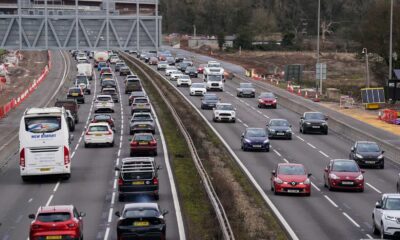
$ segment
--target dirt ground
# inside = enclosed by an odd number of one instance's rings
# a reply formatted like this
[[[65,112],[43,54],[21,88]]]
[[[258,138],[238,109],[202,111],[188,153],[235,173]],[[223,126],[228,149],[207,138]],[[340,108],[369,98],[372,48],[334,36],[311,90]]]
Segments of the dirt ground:
[[[36,79],[41,75],[42,71],[48,62],[47,51],[21,51],[23,57],[21,61],[19,61],[19,66],[14,68],[9,68],[10,75],[9,76],[9,83],[6,84],[6,88],[0,92],[0,106],[1,106],[7,103],[12,99],[18,96]]]

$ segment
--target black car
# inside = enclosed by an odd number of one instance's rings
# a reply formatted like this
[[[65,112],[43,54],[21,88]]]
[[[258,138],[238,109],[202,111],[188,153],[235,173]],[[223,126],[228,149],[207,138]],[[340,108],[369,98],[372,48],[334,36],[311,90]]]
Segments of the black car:
[[[188,66],[185,71],[185,74],[191,77],[196,78],[198,77],[198,73],[197,68],[192,66]]]
[[[121,167],[116,167],[115,170],[119,172],[118,197],[119,201],[123,201],[126,196],[133,195],[149,195],[153,196],[157,201],[159,198],[159,188],[158,171],[161,167],[157,167],[153,157],[131,157],[122,159]]]
[[[131,72],[128,66],[125,65],[121,67],[120,70],[120,76],[126,76],[131,74]]]
[[[190,66],[190,64],[186,62],[181,62],[177,65],[177,69],[184,73],[186,70],[186,68]]]
[[[267,130],[269,138],[279,138],[292,139],[292,133],[291,126],[287,120],[285,119],[271,119],[267,125]]]
[[[327,135],[328,133],[328,126],[327,122],[328,118],[323,114],[319,112],[305,112],[301,118],[300,121],[300,132],[304,134],[313,132],[314,133],[321,133]]]
[[[201,109],[213,109],[215,107],[218,102],[219,104],[220,98],[215,94],[204,94],[204,95],[201,99]]]
[[[270,148],[270,144],[269,140],[268,135],[265,129],[261,128],[246,128],[245,132],[242,134],[241,139],[241,148],[243,151],[256,150],[260,150],[264,151],[269,152]]]
[[[79,87],[72,87],[68,89],[67,95],[67,99],[73,99],[77,101],[79,103],[85,103],[85,98],[83,90]]]
[[[162,240],[166,239],[166,224],[164,216],[169,212],[165,210],[161,210],[157,203],[131,203],[125,205],[121,213],[116,211],[115,215],[119,218],[117,224],[117,239],[162,239]]]
[[[248,97],[255,98],[255,89],[252,84],[253,83],[240,83],[239,88],[237,88],[237,97]]]
[[[349,159],[353,159],[357,162],[359,166],[369,166],[378,167],[382,169],[384,168],[384,154],[383,156],[384,151],[380,149],[379,145],[375,142],[367,141],[357,141],[351,149],[351,151],[349,155]]]
[[[175,61],[176,63],[180,63],[180,62],[184,61],[185,57],[182,55],[178,54],[177,56],[176,54]]]

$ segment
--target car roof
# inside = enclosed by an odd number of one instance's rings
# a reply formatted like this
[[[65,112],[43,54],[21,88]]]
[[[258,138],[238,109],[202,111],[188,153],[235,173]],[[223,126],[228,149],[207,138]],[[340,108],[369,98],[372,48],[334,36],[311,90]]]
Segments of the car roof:
[[[303,164],[295,163],[278,163],[277,165],[279,166],[277,167],[282,166],[301,166],[301,167],[305,168]]]
[[[152,208],[158,210],[159,210],[158,204],[156,203],[129,203],[124,205],[124,210],[133,209],[148,208]]]
[[[372,141],[356,141],[357,144],[378,144],[376,142]]]
[[[400,193],[386,193],[382,194],[383,197],[396,198],[400,198]]]
[[[249,127],[245,129],[247,130],[245,131],[252,130],[261,130],[265,131],[265,129],[263,128]]]
[[[321,112],[304,112],[304,114],[309,114],[313,113],[322,114]]]
[[[39,213],[48,213],[57,212],[66,211],[71,212],[74,208],[74,206],[72,205],[56,205],[52,206],[47,206],[39,207],[38,212]]]

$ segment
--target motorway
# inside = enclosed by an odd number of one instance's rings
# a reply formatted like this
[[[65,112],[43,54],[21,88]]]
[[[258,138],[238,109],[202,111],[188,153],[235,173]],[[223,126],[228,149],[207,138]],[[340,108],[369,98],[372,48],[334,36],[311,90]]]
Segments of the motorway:
[[[0,177],[0,190],[1,194],[0,203],[0,221],[2,225],[0,229],[0,240],[17,239],[28,239],[30,221],[27,214],[36,213],[38,206],[68,204],[73,204],[81,211],[86,213],[84,220],[84,238],[89,240],[98,239],[116,239],[116,218],[113,212],[121,210],[124,203],[119,203],[116,189],[117,181],[114,167],[119,164],[122,158],[129,157],[129,130],[130,110],[128,104],[128,95],[120,94],[120,103],[115,103],[115,112],[113,116],[116,124],[115,147],[111,148],[84,148],[83,137],[87,125],[93,114],[93,104],[95,96],[100,92],[100,82],[97,75],[92,82],[92,95],[86,95],[86,103],[79,108],[80,123],[75,126],[74,139],[71,145],[72,169],[72,175],[69,181],[61,181],[56,178],[45,177],[36,179],[29,183],[23,183],[19,174],[19,155],[13,155],[9,162],[2,170]],[[168,163],[166,150],[159,127],[155,134],[158,140],[158,157],[155,158],[157,163],[164,168],[159,172],[160,190],[160,198],[158,202],[162,209],[167,209],[170,213],[166,215],[167,229],[167,239],[185,239],[181,214],[171,171]],[[142,201],[154,201],[144,197],[142,198],[129,199],[125,202]],[[123,94],[122,78],[117,73],[120,90]],[[15,116],[11,120],[19,123],[21,115]],[[29,107],[35,107],[33,100]],[[61,67],[57,70],[62,71],[63,66],[55,65]]]
[[[223,138],[256,180],[289,224],[299,239],[355,239],[372,238],[372,219],[371,214],[376,201],[380,199],[381,193],[395,192],[397,177],[400,170],[400,166],[386,158],[385,169],[366,169],[365,177],[366,181],[364,193],[352,192],[331,192],[324,187],[323,180],[323,171],[330,159],[341,158],[348,158],[350,147],[354,144],[331,130],[328,136],[311,134],[304,135],[299,133],[298,123],[301,116],[280,106],[276,109],[257,109],[257,99],[251,98],[236,98],[236,89],[243,80],[234,77],[234,80],[227,80],[225,84],[225,92],[216,92],[221,98],[221,102],[232,103],[237,109],[236,113],[238,118],[236,123],[213,123],[211,110],[200,110],[200,97],[189,96],[189,88],[177,88],[202,114]],[[276,196],[270,191],[270,180],[271,172],[279,162],[287,162],[302,163],[312,175],[312,197]],[[264,127],[271,118],[286,118],[293,126],[294,140],[271,140],[272,152],[243,152],[240,148],[240,136],[246,127]],[[195,56],[189,52],[173,49],[172,52],[177,52],[194,61],[196,65],[214,59],[196,54]],[[260,92],[272,90],[266,85],[256,84],[256,97]],[[223,67],[230,67],[230,71],[238,66],[222,63]],[[202,82],[201,78],[192,79],[193,82]],[[165,80],[175,85],[177,84],[166,79]]]

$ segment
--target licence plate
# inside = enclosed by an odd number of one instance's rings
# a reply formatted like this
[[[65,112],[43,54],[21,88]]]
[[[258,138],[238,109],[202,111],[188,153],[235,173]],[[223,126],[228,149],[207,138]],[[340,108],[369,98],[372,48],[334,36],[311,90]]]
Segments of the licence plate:
[[[139,104],[136,106],[141,107],[145,107],[145,105],[143,104]]]
[[[253,145],[253,147],[257,148],[261,148],[261,145]]]
[[[264,103],[264,105],[271,105],[271,103]]]
[[[78,96],[80,94],[76,93],[72,93],[72,96]]]
[[[135,221],[133,225],[137,227],[144,227],[149,226],[149,222],[147,221]]]
[[[102,134],[95,134],[95,136],[102,136]]]
[[[52,170],[49,168],[40,168],[41,173],[42,172],[46,172]]]
[[[48,236],[47,235],[46,240],[57,240],[62,239],[62,236]]]
[[[353,182],[343,181],[342,184],[345,185],[353,185]]]
[[[320,126],[312,126],[312,128],[320,128]]]
[[[102,103],[102,106],[106,106],[106,103]]]
[[[288,189],[287,192],[292,193],[299,193],[299,190],[295,189]]]
[[[139,142],[139,145],[147,145],[149,143],[145,142]]]
[[[132,185],[143,185],[144,183],[144,181],[136,181],[132,182]]]
[[[142,124],[140,125],[138,126],[140,127],[145,127],[147,126]]]
[[[366,161],[367,164],[375,164],[375,161]]]
[[[284,133],[277,133],[277,135],[284,135]]]

